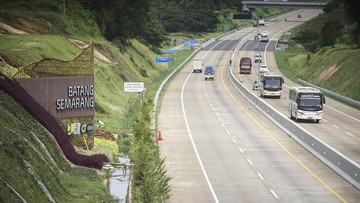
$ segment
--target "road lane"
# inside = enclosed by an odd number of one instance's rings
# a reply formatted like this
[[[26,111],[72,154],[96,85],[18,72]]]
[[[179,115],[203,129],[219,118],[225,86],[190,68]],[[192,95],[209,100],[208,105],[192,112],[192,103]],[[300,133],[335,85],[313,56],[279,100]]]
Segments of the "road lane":
[[[228,60],[228,52],[221,51],[225,45],[218,44],[219,47],[213,49],[205,54],[203,50],[198,56],[204,56],[204,62],[216,66],[215,81],[204,81],[203,74],[191,73],[191,64],[187,65],[174,79],[167,89],[163,98],[159,116],[159,126],[163,134],[164,140],[159,143],[162,155],[167,159],[166,164],[169,175],[173,177],[171,181],[173,197],[167,202],[228,202],[318,202],[326,201],[333,202],[356,202],[359,198],[359,192],[316,159],[275,126],[242,97],[232,86],[222,73]],[[235,40],[245,37],[245,32],[232,36]],[[201,177],[200,173],[203,172],[200,165],[204,168],[206,174]],[[194,172],[194,177],[186,172]],[[183,104],[178,103],[182,96]],[[185,82],[184,89],[179,89]],[[196,150],[198,153],[197,164],[196,159]],[[189,73],[190,77],[186,79]]]
[[[317,124],[310,122],[299,122],[298,124],[318,138],[336,149],[360,165],[360,148],[358,147],[360,144],[360,111],[354,108],[347,106],[327,97],[324,109],[324,118],[321,122],[321,124]],[[264,56],[264,61],[268,66],[270,71],[280,73],[280,71],[277,66],[275,58],[273,45],[267,45],[264,43],[258,43],[257,41],[253,41],[248,44],[248,47],[245,48],[246,52],[241,52],[237,58],[238,60],[243,56],[253,56],[256,52],[249,51],[260,49]],[[292,86],[302,86],[291,81],[285,77],[285,83],[283,87],[283,92],[280,100],[268,98],[262,100],[272,106],[284,115],[289,117],[288,108],[288,100],[289,88]],[[253,81],[257,79],[257,72],[258,64],[254,64],[253,69],[253,73],[250,75],[239,75],[244,81],[244,85],[251,90]],[[285,24],[283,25],[279,25],[275,28],[270,30],[270,36],[273,40],[277,40],[283,32],[284,28],[290,26]],[[303,18],[306,17],[311,12],[304,12]],[[263,52],[265,46],[267,46],[266,52]],[[253,94],[258,94],[256,90]]]

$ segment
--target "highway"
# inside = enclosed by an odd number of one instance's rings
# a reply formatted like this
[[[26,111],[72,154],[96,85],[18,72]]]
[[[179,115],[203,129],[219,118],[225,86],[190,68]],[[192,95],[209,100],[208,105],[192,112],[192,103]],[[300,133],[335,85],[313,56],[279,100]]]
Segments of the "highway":
[[[216,41],[199,52],[194,58],[202,58],[205,65],[215,65],[215,81],[205,81],[202,73],[192,73],[192,63],[188,63],[172,80],[168,85],[162,98],[158,120],[158,127],[162,134],[163,140],[159,142],[161,155],[165,158],[167,174],[171,176],[172,196],[167,202],[359,202],[360,195],[359,191],[311,154],[269,120],[242,96],[229,80],[228,70],[230,57],[235,46],[240,42],[242,46],[233,63],[233,73],[243,80],[243,84],[252,92],[252,81],[256,79],[255,73],[244,76],[239,74],[237,65],[241,56],[249,56],[254,59],[255,51],[267,49],[264,59],[272,71],[278,71],[273,54],[274,42],[257,44],[253,39],[258,29],[250,27],[241,29]],[[298,123],[327,143],[336,145],[340,151],[359,162],[359,124],[360,112],[327,98],[327,105],[324,111],[325,117],[319,124],[313,123]],[[274,40],[284,32],[301,23],[296,17],[301,11],[302,21],[318,15],[319,10],[301,10],[286,14],[280,17],[280,22],[270,22],[265,28],[269,33],[270,38]],[[288,88],[284,88],[284,95],[279,99],[265,99],[266,102],[280,112],[287,116],[287,94]],[[285,85],[290,86],[295,85],[285,78]],[[285,17],[288,21],[284,22]]]

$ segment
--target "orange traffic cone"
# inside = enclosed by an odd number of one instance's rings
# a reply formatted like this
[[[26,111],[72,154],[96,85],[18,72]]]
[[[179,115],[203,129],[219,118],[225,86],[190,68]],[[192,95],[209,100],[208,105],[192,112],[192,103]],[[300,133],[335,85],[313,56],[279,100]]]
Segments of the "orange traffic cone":
[[[161,131],[159,131],[158,134],[157,140],[159,141],[163,140],[161,133]]]

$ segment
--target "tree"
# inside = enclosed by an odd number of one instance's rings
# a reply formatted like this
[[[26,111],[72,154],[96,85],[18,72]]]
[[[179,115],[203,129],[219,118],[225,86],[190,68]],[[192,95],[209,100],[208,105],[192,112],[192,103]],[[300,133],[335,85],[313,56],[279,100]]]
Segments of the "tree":
[[[341,30],[343,27],[343,25],[337,20],[330,20],[326,23],[325,23],[321,29],[321,38],[322,46],[330,46],[335,44],[336,40],[340,35],[341,34]]]

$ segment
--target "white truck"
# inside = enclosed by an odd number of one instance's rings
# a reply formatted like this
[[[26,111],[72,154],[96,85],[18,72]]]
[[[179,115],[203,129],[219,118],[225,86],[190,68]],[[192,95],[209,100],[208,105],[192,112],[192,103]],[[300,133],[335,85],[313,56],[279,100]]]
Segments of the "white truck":
[[[194,73],[196,72],[200,72],[201,74],[203,65],[202,63],[202,60],[199,58],[195,58],[193,61],[193,71]]]
[[[258,22],[258,26],[265,26],[265,20],[263,19],[259,19]]]

